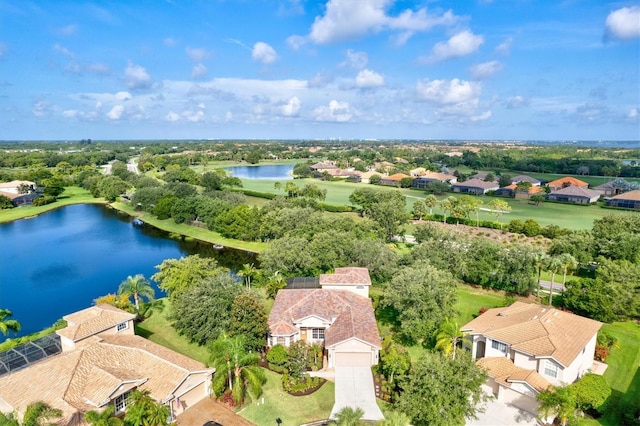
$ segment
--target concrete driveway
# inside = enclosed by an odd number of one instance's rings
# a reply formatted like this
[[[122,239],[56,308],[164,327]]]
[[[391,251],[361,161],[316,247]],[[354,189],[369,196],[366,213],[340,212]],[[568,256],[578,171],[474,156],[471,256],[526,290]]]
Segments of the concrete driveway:
[[[513,425],[534,426],[539,424],[535,416],[532,414],[508,404],[493,399],[480,405],[485,412],[477,412],[477,419],[466,419],[466,426],[509,426]]]
[[[331,413],[330,418],[335,418],[335,414],[344,407],[361,407],[364,411],[363,420],[379,420],[384,419],[381,411],[376,402],[372,372],[370,367],[335,367],[335,402]]]

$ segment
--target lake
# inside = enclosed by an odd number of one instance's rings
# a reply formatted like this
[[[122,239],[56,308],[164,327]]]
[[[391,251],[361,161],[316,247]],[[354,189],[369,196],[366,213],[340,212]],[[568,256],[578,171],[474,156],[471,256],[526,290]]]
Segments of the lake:
[[[225,168],[225,170],[229,171],[233,177],[237,177],[241,179],[258,179],[283,180],[292,179],[291,173],[295,165],[257,165],[255,166],[234,166]]]
[[[20,220],[0,225],[0,308],[9,309],[22,326],[19,336],[32,333],[50,326],[62,316],[90,306],[95,298],[111,293],[116,293],[120,283],[129,275],[142,274],[148,279],[157,271],[155,267],[165,259],[176,258],[198,253],[202,256],[215,257],[221,266],[235,269],[245,263],[257,263],[254,254],[226,248],[217,251],[211,244],[202,242],[185,242],[168,238],[167,234],[147,225],[133,226],[130,217],[102,205],[85,204],[64,207],[29,219]],[[156,297],[164,297],[164,293],[156,287]]]

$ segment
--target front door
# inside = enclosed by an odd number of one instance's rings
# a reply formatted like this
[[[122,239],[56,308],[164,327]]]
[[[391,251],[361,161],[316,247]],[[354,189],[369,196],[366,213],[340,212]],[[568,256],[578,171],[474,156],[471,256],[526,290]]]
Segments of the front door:
[[[482,358],[485,356],[485,351],[486,343],[483,341],[478,341],[476,345],[476,354],[475,359]]]

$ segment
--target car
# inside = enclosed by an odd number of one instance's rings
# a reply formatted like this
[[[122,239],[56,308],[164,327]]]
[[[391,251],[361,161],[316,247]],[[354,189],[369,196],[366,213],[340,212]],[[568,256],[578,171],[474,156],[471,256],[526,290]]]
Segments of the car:
[[[207,422],[202,425],[204,426],[224,426],[219,423],[214,421],[207,421]]]

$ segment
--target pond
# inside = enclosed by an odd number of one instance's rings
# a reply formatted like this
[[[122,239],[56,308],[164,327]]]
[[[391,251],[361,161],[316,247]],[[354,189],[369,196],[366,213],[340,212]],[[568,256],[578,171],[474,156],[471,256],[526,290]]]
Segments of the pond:
[[[292,179],[291,173],[295,165],[257,165],[255,166],[234,166],[225,168],[225,170],[229,171],[233,177],[237,177],[241,179],[257,179],[280,180]]]
[[[183,241],[171,239],[165,233],[147,225],[134,226],[130,217],[101,205],[86,204],[69,206],[34,217],[0,225],[0,243],[2,247],[0,258],[0,308],[9,309],[22,326],[19,336],[36,332],[51,325],[62,316],[90,306],[97,297],[116,292],[120,283],[130,275],[143,274],[148,280],[156,271],[155,266],[170,258],[178,258],[192,254],[216,258],[221,266],[236,269],[244,263],[257,263],[254,254],[226,248],[216,250],[210,243]],[[164,297],[164,293],[156,287],[156,297]]]

